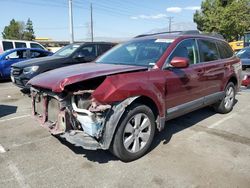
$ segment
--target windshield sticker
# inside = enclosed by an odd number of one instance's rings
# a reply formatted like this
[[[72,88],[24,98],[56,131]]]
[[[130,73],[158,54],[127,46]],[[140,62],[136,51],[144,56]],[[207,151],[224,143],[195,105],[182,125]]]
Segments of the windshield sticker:
[[[171,39],[159,39],[155,40],[155,43],[171,43],[175,40]]]

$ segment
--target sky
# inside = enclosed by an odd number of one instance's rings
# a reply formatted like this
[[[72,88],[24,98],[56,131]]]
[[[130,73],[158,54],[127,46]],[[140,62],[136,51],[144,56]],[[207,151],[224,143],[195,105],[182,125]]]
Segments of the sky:
[[[90,39],[90,3],[92,3],[93,9],[94,36],[95,40],[120,40],[130,38],[137,35],[150,32],[167,31],[168,29],[169,21],[168,17],[173,17],[172,22],[172,30],[187,30],[196,29],[196,25],[193,21],[193,13],[200,8],[201,2],[202,0],[123,0],[73,0],[73,6],[74,32],[74,37],[76,41]],[[49,38],[53,40],[69,40],[69,28],[68,5],[68,0],[0,0],[1,13],[0,26],[0,31],[3,31],[4,27],[9,24],[10,20],[13,19],[26,22],[29,17],[32,20],[36,37],[41,38]]]

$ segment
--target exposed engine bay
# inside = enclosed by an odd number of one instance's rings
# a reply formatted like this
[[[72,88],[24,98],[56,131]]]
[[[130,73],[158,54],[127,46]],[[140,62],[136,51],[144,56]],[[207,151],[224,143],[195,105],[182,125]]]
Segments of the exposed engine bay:
[[[104,105],[99,103],[91,97],[94,90],[84,90],[56,95],[56,94],[49,91],[41,91],[31,87],[31,93],[33,108],[33,114],[40,122],[41,126],[47,129],[50,133],[65,138],[69,142],[77,146],[80,146],[86,149],[90,149],[94,150],[99,148],[108,149],[110,143],[117,123],[128,104],[132,102],[132,99],[128,100],[125,102],[113,106],[106,104]],[[110,118],[111,114],[113,118]]]

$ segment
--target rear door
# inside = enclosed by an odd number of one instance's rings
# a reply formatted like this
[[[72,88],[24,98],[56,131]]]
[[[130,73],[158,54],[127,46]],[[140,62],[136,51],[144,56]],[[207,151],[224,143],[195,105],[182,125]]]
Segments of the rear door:
[[[12,63],[13,64],[27,59],[27,50],[17,50],[7,55],[3,61],[3,66],[4,70],[3,73],[5,77],[11,76],[10,75],[10,71]]]
[[[199,62],[197,44],[195,39],[187,39],[179,43],[167,60],[167,64],[165,69],[166,79],[166,98],[167,116],[174,114],[183,113],[193,108],[197,108],[197,107],[202,105],[203,96],[204,96],[203,90],[203,86],[201,80],[201,76],[204,71],[203,67],[198,64]],[[183,57],[189,59],[189,67],[185,68],[176,68],[172,67],[169,64],[174,57]]]
[[[225,66],[223,62],[223,59],[220,58],[220,55],[216,44],[216,40],[206,39],[198,39],[199,52],[200,56],[200,64],[204,67],[204,71],[201,77],[204,89],[203,92],[206,96],[212,95],[216,95],[221,89],[221,87],[223,80],[225,70]]]

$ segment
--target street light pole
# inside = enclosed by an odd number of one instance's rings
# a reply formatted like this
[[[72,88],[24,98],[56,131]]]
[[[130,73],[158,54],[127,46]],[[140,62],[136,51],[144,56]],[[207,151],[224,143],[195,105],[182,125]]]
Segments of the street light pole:
[[[69,25],[70,39],[70,43],[73,43],[74,41],[74,37],[73,24],[73,20],[72,5],[72,0],[70,0],[68,1],[69,5]]]
[[[92,2],[91,4],[91,8],[90,6],[91,12],[91,42],[95,41],[94,40],[93,27],[93,13]]]
[[[173,17],[169,16],[171,17],[168,17],[169,21],[169,32],[173,31],[172,30],[172,23]]]

